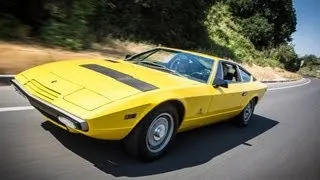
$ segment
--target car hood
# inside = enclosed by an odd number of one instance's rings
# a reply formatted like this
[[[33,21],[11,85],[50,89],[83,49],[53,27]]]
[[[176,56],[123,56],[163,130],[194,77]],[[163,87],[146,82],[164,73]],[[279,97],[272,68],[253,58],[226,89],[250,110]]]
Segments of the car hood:
[[[141,66],[120,60],[116,61],[106,60],[75,60],[71,61],[63,61],[42,65],[23,72],[22,75],[28,79],[28,84],[34,88],[50,91],[50,92],[41,93],[49,97],[52,93],[63,98],[68,101],[88,110],[93,110],[107,103],[141,93],[179,87],[190,86],[199,84],[198,82],[149,68]]]

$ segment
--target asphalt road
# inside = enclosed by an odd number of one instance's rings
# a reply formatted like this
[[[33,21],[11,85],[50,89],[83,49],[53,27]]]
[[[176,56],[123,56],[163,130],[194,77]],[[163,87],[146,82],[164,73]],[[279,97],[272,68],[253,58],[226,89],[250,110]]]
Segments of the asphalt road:
[[[91,139],[80,135],[70,134],[44,121],[44,119],[36,110],[28,109],[29,104],[9,87],[0,87],[0,179],[28,179],[32,180],[41,179],[92,179],[96,180],[123,179],[131,178],[138,179],[173,179],[177,180],[196,179],[234,179],[238,180],[263,179],[268,180],[272,179],[291,180],[295,179],[320,180],[320,80],[313,79],[308,83],[308,79],[297,82],[283,83],[270,85],[270,89],[257,107],[251,124],[246,128],[239,128],[229,123],[223,123],[179,134],[172,149],[166,156],[159,160],[151,163],[142,163],[123,153],[120,142],[110,142]],[[14,109],[8,107],[22,107],[22,109]]]

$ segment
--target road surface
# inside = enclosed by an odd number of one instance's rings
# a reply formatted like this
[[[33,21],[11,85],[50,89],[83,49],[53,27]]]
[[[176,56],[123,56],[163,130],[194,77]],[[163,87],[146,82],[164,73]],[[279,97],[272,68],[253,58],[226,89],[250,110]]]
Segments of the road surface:
[[[247,180],[263,179],[268,180],[272,179],[291,180],[295,179],[320,180],[320,80],[314,79],[305,79],[298,82],[282,83],[270,85],[269,90],[264,98],[256,108],[255,114],[251,123],[247,128],[239,128],[229,123],[225,123],[197,129],[193,131],[179,134],[173,147],[168,154],[160,160],[150,163],[142,163],[132,158],[124,153],[119,142],[114,142],[95,140],[80,135],[70,134],[44,121],[43,117],[9,87],[0,87],[0,166],[0,179],[28,179],[32,180],[41,179],[68,179],[72,180],[91,179],[97,180],[126,179],[172,179],[176,180],[213,179],[222,180],[226,179]]]

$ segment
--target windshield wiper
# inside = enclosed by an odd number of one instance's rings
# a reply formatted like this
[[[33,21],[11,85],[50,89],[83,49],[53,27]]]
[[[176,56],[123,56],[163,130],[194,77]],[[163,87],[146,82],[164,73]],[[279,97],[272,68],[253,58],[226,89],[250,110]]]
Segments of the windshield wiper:
[[[140,61],[135,63],[138,63],[136,64],[142,63],[140,64],[145,64],[153,67],[157,69],[165,71],[175,75],[177,75],[181,77],[185,77],[184,76],[180,74],[175,71],[170,69],[163,65],[156,63],[148,61]]]

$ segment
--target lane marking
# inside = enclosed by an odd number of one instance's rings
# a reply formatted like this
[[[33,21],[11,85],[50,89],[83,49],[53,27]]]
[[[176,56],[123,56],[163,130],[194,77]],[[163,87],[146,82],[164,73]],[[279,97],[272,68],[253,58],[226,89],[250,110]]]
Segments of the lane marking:
[[[5,112],[16,111],[31,110],[36,109],[32,106],[20,106],[18,107],[10,107],[0,108],[0,112]]]
[[[308,81],[302,84],[295,85],[282,87],[275,88],[271,88],[266,91],[280,90],[283,89],[287,89],[297,87],[303,86],[309,84],[311,81],[309,78]]]

